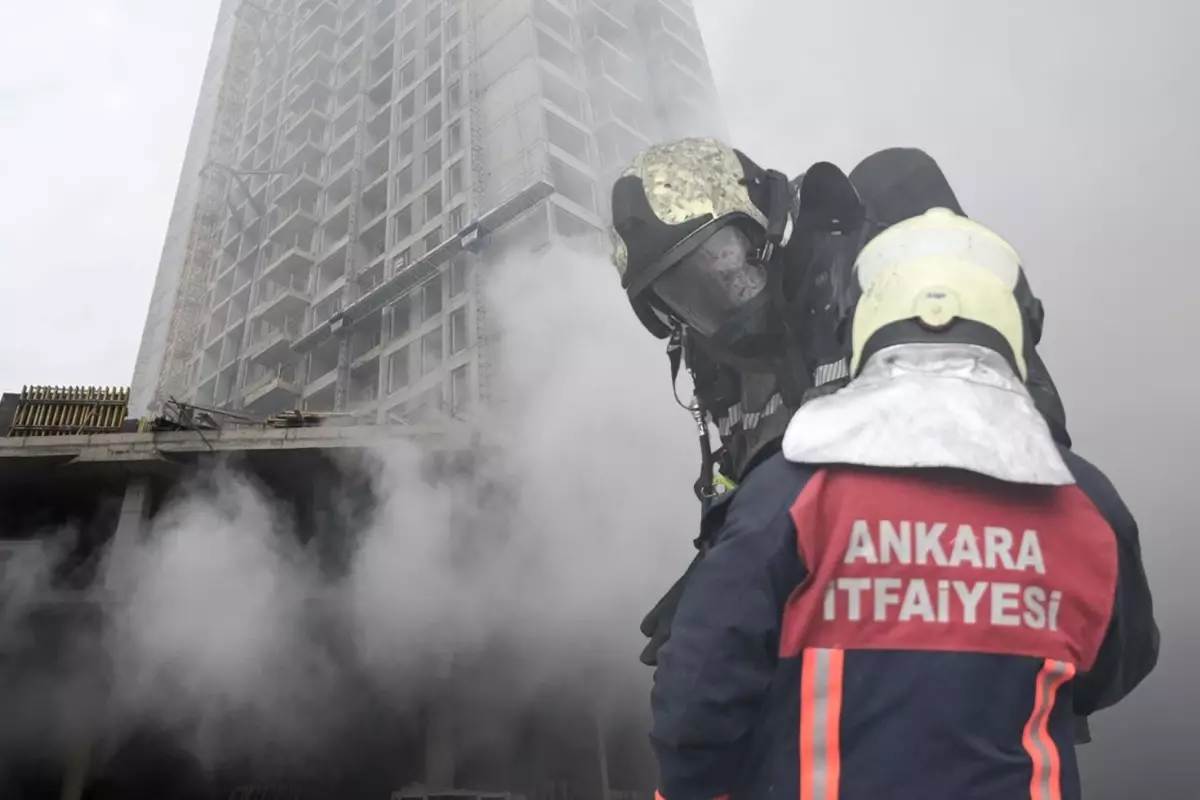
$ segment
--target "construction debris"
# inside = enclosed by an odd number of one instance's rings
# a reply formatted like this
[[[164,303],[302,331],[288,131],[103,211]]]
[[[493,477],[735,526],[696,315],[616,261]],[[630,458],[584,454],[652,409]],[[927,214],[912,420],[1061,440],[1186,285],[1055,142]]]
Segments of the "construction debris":
[[[171,398],[166,402],[163,415],[154,418],[142,420],[139,428],[140,432],[219,430],[228,426],[278,428],[291,428],[314,427],[332,423],[354,423],[358,419],[351,413],[317,412],[295,409],[278,413],[264,419],[228,411],[186,403]]]
[[[223,427],[217,420],[221,418],[229,419],[235,424],[261,424],[261,421],[245,415],[191,404],[179,401],[172,397],[165,402],[163,415],[140,420],[138,432],[187,431],[218,430]]]
[[[323,425],[328,418],[352,418],[351,414],[341,414],[312,412],[299,409],[295,409],[274,414],[265,421],[266,427],[286,428],[313,427]]]

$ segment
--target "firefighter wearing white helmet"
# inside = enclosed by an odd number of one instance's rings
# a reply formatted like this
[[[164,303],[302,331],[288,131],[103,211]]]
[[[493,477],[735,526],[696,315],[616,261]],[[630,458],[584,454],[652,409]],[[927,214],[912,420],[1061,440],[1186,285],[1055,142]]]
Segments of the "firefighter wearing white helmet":
[[[855,263],[855,277],[862,292],[853,316],[851,372],[857,374],[867,354],[899,338],[910,338],[915,331],[927,331],[930,335],[915,338],[942,341],[955,325],[978,325],[973,334],[998,349],[1023,380],[1026,376],[1024,319],[1014,293],[1021,271],[1020,257],[1008,243],[990,229],[941,207],[890,227],[867,245]]]
[[[1160,644],[1135,521],[1102,471],[1055,441],[1025,384],[1036,321],[1018,289],[1023,271],[1016,250],[993,230],[939,207],[885,228],[860,250],[845,308],[853,377],[842,389],[804,403],[791,419],[779,454],[758,465],[742,483],[715,544],[692,573],[659,656],[652,696],[654,746],[663,800],[720,798],[879,800],[1051,797],[1080,800],[1074,721],[1126,698],[1155,667]]]
[[[1025,385],[1039,309],[1024,308],[1016,293],[1023,274],[1020,256],[1010,244],[989,228],[941,207],[885,228],[862,249],[856,261],[846,308],[852,380],[847,387],[800,410],[791,421],[782,446],[791,459],[826,463],[835,458],[872,466],[951,466],[1021,483],[1070,483],[1070,478],[1053,435]]]

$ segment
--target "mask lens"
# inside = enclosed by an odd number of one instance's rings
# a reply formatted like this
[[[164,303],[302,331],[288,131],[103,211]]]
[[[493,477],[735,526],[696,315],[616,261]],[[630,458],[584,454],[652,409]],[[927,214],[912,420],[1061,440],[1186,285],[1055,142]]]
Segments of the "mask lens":
[[[719,230],[677,264],[665,272],[653,285],[653,291],[683,322],[705,337],[713,335],[747,303],[760,294],[767,285],[766,268],[756,259],[756,251],[743,231],[732,225]]]

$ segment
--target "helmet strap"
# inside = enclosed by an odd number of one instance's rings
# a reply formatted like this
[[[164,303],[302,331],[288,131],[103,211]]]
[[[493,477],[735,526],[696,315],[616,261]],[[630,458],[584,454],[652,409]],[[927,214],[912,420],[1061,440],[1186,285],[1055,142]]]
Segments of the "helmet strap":
[[[695,361],[696,357],[688,328],[676,320],[673,325],[667,348],[671,373],[672,389],[677,403],[691,413],[696,424],[701,455],[700,474],[694,485],[694,492],[703,505],[707,503],[717,494],[714,484],[716,461],[710,439],[709,422],[711,415],[702,397],[705,393],[705,387],[698,376]],[[677,381],[681,366],[686,367],[693,381],[693,400],[690,405],[684,404],[678,396]]]

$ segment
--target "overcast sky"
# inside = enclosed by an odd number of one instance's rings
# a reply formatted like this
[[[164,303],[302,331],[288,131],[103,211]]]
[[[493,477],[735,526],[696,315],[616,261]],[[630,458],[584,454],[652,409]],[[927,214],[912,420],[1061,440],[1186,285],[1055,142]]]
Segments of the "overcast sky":
[[[1190,477],[1200,445],[1193,361],[1200,290],[1194,233],[1200,177],[1200,47],[1200,4],[1192,0],[942,0],[811,2],[804,0],[696,0],[733,141],[759,161],[793,172],[816,160],[832,159],[848,169],[871,150],[893,145],[920,145],[941,161],[967,211],[1006,234],[1021,251],[1049,313],[1043,352],[1063,391],[1079,451],[1108,471],[1138,516],[1164,623],[1164,666],[1126,707],[1098,719],[1088,767],[1097,798],[1149,791],[1146,774],[1198,774],[1192,752],[1200,726],[1186,715],[1199,711],[1193,680],[1200,630],[1193,620],[1200,605],[1192,573],[1200,556],[1200,505]],[[0,0],[0,383],[4,391],[35,383],[128,385],[213,27],[218,0]]]

